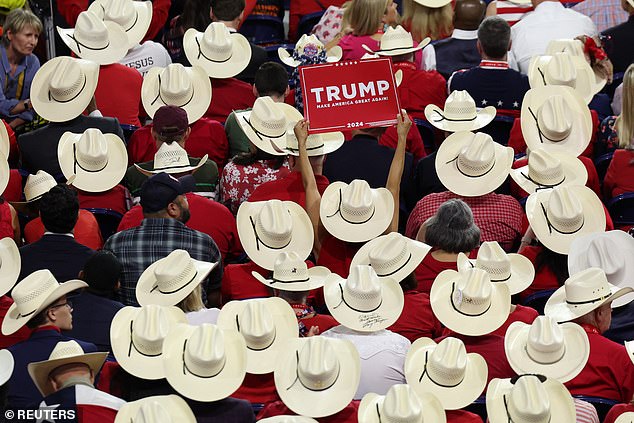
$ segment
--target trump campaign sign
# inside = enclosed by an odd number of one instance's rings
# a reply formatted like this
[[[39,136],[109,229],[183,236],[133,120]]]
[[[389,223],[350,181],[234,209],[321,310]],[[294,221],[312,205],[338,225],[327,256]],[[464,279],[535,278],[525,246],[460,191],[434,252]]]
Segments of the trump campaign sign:
[[[395,79],[392,70],[391,60],[387,58],[348,61],[300,67],[300,74],[304,104],[304,116],[310,123],[310,133],[320,133],[392,125],[396,123],[396,117],[400,110]]]

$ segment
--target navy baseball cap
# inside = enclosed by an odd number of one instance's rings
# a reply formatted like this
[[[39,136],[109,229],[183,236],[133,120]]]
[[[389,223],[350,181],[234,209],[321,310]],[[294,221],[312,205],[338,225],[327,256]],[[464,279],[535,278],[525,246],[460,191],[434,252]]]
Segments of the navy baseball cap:
[[[169,203],[173,202],[177,196],[193,191],[195,187],[195,178],[191,175],[187,175],[177,179],[165,172],[161,172],[147,179],[141,187],[140,196],[140,202],[144,212],[157,212],[166,208]]]

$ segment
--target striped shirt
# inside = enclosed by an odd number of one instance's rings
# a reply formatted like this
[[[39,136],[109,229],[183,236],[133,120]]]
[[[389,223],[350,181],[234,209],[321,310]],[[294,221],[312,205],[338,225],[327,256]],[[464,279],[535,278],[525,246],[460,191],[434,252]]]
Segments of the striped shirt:
[[[588,402],[581,400],[577,398],[573,398],[576,411],[576,423],[600,423],[599,417],[597,412],[594,406]]]
[[[510,26],[512,26],[520,20],[525,14],[534,10],[534,9],[531,3],[525,4],[521,4],[515,3],[511,1],[505,0],[494,0],[496,7],[497,11],[497,15],[507,21]]]

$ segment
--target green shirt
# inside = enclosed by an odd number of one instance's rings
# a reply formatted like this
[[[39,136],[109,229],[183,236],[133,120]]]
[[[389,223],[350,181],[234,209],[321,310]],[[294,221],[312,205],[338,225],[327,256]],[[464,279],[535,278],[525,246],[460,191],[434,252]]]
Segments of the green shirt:
[[[225,131],[229,145],[229,157],[230,159],[241,153],[250,151],[250,141],[238,123],[236,116],[236,113],[251,110],[250,108],[245,110],[232,111],[228,116],[225,123]]]

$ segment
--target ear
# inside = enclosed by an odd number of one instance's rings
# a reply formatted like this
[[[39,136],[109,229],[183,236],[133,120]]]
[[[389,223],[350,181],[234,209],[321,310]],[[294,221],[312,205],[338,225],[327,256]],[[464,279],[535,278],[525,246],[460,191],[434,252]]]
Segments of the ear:
[[[174,218],[178,216],[180,212],[179,206],[174,202],[171,203],[170,202],[166,208],[166,210],[169,216]]]
[[[481,40],[477,40],[476,45],[477,50],[480,56],[482,56],[482,51],[483,53],[482,47],[480,41]]]
[[[258,98],[259,96],[258,90],[257,89],[254,83],[252,86],[252,90],[254,97]]]

